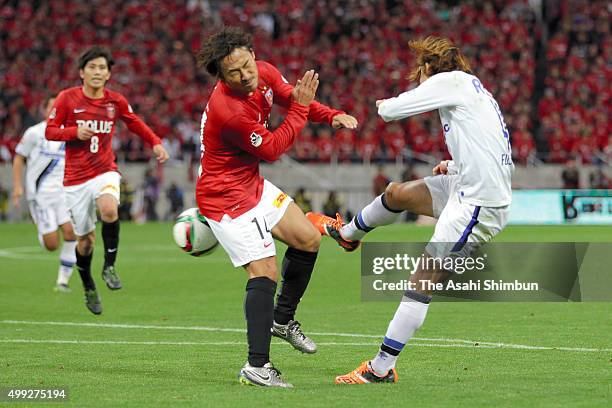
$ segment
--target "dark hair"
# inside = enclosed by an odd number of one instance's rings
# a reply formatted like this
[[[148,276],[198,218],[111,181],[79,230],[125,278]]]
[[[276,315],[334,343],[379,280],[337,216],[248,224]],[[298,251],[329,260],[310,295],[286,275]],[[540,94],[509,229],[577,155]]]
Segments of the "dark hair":
[[[210,75],[215,76],[222,77],[219,64],[221,60],[232,53],[234,49],[243,47],[253,51],[252,38],[250,34],[246,33],[239,27],[225,27],[219,32],[204,39],[200,50],[197,56],[197,62],[199,67],[203,66]]]
[[[57,93],[54,93],[50,92],[45,94],[42,104],[43,107],[47,107],[46,106],[50,100],[58,98],[57,97]]]
[[[103,47],[97,45],[92,47],[85,52],[80,56],[78,64],[79,64],[79,69],[84,69],[88,62],[94,59],[101,57],[105,58],[108,66],[109,72],[114,64],[114,61],[111,54],[109,50]]]

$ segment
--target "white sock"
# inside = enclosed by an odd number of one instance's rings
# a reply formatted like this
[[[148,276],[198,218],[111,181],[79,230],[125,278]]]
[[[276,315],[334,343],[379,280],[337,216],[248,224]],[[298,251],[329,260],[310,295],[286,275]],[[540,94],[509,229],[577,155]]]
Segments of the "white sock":
[[[340,232],[342,237],[349,240],[361,240],[365,235],[376,227],[393,223],[399,216],[403,210],[397,211],[389,209],[383,194],[377,197],[369,204],[360,211],[356,215],[351,222],[341,228]]]
[[[371,366],[375,373],[384,376],[395,366],[399,354],[407,342],[421,326],[425,319],[429,305],[430,297],[411,291],[407,291],[398,307],[394,316],[389,325],[384,339],[379,352],[375,358],[371,360]]]
[[[76,255],[75,250],[77,241],[64,241],[60,255],[60,265],[58,273],[57,284],[67,284],[72,274],[74,264],[76,263]]]

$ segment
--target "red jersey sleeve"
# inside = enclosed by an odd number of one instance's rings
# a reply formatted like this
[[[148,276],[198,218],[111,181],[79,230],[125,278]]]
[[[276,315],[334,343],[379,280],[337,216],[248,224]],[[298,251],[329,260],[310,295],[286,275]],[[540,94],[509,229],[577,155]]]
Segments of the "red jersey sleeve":
[[[275,100],[280,105],[286,108],[288,108],[292,100],[291,93],[294,87],[283,77],[276,67],[264,61],[259,61],[264,69],[264,74],[272,89],[275,95]],[[308,119],[313,122],[324,123],[331,125],[334,116],[346,113],[342,111],[333,109],[315,100],[309,106],[310,111],[309,112]]]
[[[77,132],[78,128],[74,126],[63,128],[62,127],[65,123],[71,108],[69,104],[69,99],[63,90],[57,97],[47,120],[47,124],[45,132],[45,138],[49,140],[60,141],[66,141],[77,140]]]
[[[119,94],[118,102],[119,114],[123,122],[127,125],[128,129],[139,136],[139,137],[152,146],[154,146],[161,143],[160,138],[153,132],[151,128],[144,123],[133,111],[126,98]]]
[[[306,123],[309,110],[309,107],[300,104],[296,102],[290,102],[289,109],[287,115],[284,120],[278,128],[271,132],[261,124],[243,112],[234,116],[225,123],[224,127],[228,132],[228,141],[243,150],[263,160],[270,162],[277,160],[292,144],[295,138],[302,130]]]

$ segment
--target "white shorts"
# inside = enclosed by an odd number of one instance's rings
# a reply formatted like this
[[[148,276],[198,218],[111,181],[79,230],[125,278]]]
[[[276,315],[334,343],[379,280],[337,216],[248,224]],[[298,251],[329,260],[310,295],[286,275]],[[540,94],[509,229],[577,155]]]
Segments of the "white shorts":
[[[67,186],[64,187],[66,204],[74,226],[76,236],[83,236],[94,230],[97,219],[96,212],[96,199],[104,194],[111,194],[119,204],[120,190],[120,174],[114,171],[110,171],[99,175],[79,185]]]
[[[497,207],[484,207],[467,203],[462,199],[455,187],[458,179],[458,175],[440,175],[423,178],[429,190],[432,198],[433,214],[438,220],[432,237],[426,248],[430,256],[443,258],[452,254],[460,256],[467,256],[481,245],[488,242],[504,228],[507,223],[509,215],[509,206]]]
[[[262,259],[276,255],[275,244],[271,232],[272,228],[281,220],[293,199],[265,179],[260,202],[253,208],[234,219],[225,214],[219,222],[206,218],[215,236],[230,258],[235,267],[241,266],[256,260]]]
[[[38,229],[38,233],[40,237],[58,230],[59,226],[70,222],[71,220],[69,213],[64,200],[64,194],[53,197],[38,197],[34,200],[30,200],[28,204],[31,216]]]

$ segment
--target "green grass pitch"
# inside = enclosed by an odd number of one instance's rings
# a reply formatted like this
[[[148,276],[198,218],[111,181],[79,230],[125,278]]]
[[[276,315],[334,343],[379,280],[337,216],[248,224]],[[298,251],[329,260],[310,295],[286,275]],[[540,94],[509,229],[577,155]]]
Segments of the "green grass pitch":
[[[79,276],[73,274],[71,294],[52,293],[57,267],[57,253],[49,254],[38,248],[33,225],[0,225],[0,387],[68,387],[70,400],[59,405],[84,407],[263,406],[299,406],[530,407],[612,407],[612,303],[484,303],[434,302],[416,340],[409,343],[398,361],[399,383],[395,385],[335,386],[332,377],[347,372],[374,355],[397,305],[393,302],[360,302],[359,254],[347,254],[325,238],[310,286],[296,316],[320,347],[316,355],[303,355],[278,340],[272,340],[272,360],[296,389],[284,390],[240,386],[236,376],[246,357],[243,312],[245,272],[233,269],[222,248],[201,259],[184,254],[173,244],[169,224],[136,225],[123,223],[117,267],[125,289],[111,293],[100,280],[102,254],[100,238],[94,256],[94,273],[103,300],[104,314],[96,317],[85,310]],[[612,242],[612,227],[517,227],[509,227],[498,237],[498,241],[589,241]],[[378,229],[368,237],[372,241],[427,241],[432,228],[397,225]],[[495,347],[488,343],[504,343],[511,346]],[[17,406],[45,406],[39,402]]]

